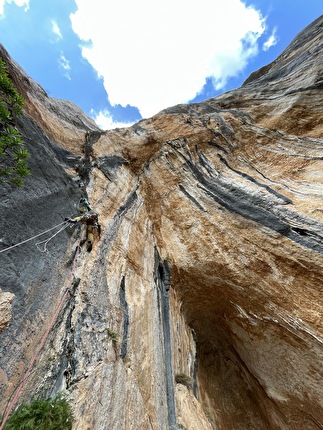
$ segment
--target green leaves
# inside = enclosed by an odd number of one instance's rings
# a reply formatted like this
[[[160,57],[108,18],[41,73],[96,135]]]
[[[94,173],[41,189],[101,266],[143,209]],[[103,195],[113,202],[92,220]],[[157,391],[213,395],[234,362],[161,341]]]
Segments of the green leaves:
[[[4,61],[0,57],[0,184],[4,182],[8,182],[18,186],[23,185],[23,178],[27,176],[30,172],[27,166],[27,160],[29,155],[26,149],[20,133],[15,127],[14,122],[17,115],[21,114],[24,101],[22,97],[18,92],[14,86],[8,75],[7,67]]]
[[[22,178],[26,176],[30,173],[27,165],[27,161],[29,154],[25,147],[19,131],[11,125],[7,125],[0,133],[0,183],[4,180],[8,180],[12,183],[19,186],[23,184]]]
[[[73,421],[72,410],[67,401],[61,394],[52,399],[42,400],[36,400],[28,405],[21,405],[9,418],[4,427],[4,430],[64,430],[71,430]]]

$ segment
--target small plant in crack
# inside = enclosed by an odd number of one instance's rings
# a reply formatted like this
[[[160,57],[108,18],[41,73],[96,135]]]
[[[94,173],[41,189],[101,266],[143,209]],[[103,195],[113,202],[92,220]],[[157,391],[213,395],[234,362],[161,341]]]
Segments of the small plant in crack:
[[[109,338],[110,340],[111,338],[112,342],[117,342],[118,340],[118,334],[110,329],[111,328],[107,328],[106,330]]]
[[[192,378],[184,373],[180,373],[175,376],[175,379],[176,383],[182,384],[191,389],[193,386],[193,382]]]

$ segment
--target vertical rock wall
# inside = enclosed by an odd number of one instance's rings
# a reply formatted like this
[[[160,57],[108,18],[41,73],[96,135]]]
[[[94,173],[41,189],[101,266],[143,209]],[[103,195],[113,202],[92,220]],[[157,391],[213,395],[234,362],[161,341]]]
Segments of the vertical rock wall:
[[[77,108],[70,103],[52,99],[17,66],[2,48],[1,53],[8,62],[11,75],[26,99],[25,112],[18,125],[31,153],[31,175],[23,189],[1,189],[1,218],[4,222],[0,250],[61,224],[65,218],[77,214],[80,196],[87,197],[92,207],[98,212],[102,230],[90,253],[80,243],[85,234],[84,226],[74,225],[56,235],[43,253],[32,241],[0,254],[1,285],[0,302],[6,305],[0,324],[0,413],[4,412],[11,397],[25,373],[62,297],[66,298],[19,397],[18,403],[64,391],[74,411],[74,429],[95,430],[160,430],[184,428],[191,430],[243,430],[248,429],[317,430],[323,427],[322,358],[323,354],[322,297],[323,160],[321,78],[322,17],[294,39],[290,47],[272,64],[250,77],[242,88],[199,104],[172,107],[129,128],[103,132]]]

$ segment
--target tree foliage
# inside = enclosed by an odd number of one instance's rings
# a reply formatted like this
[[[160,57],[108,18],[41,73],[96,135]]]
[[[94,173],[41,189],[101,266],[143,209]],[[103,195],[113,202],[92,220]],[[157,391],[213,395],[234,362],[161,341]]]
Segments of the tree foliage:
[[[19,186],[23,184],[23,178],[29,174],[27,164],[27,160],[29,155],[26,149],[20,133],[15,126],[15,120],[17,116],[21,114],[24,101],[22,97],[14,86],[8,75],[7,67],[4,61],[0,57],[0,183],[8,182]]]
[[[4,430],[71,430],[72,426],[73,417],[71,408],[67,401],[61,394],[52,399],[42,400],[35,400],[28,405],[24,404],[18,407],[18,409],[12,414],[10,416],[4,427]]]

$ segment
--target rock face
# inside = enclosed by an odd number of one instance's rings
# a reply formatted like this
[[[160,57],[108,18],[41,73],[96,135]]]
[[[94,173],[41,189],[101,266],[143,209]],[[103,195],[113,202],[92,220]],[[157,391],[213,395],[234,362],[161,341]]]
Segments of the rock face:
[[[11,319],[11,305],[13,300],[15,296],[12,293],[8,292],[3,293],[5,292],[0,291],[0,331],[4,329],[7,326]]]
[[[0,412],[4,412],[10,399],[23,377],[63,296],[65,300],[19,397],[17,403],[66,391],[74,411],[74,430],[160,430],[182,428],[193,430],[266,430],[271,429],[314,430],[323,428],[323,326],[323,199],[322,81],[323,71],[323,20],[323,16],[304,30],[273,63],[252,74],[241,88],[198,104],[174,106],[129,128],[103,132],[75,106],[68,102],[52,99],[19,68],[1,47],[1,55],[8,63],[11,76],[26,99],[25,113],[18,124],[31,153],[30,163],[31,174],[23,188],[1,190],[2,249],[34,236],[57,225],[44,239],[57,232],[65,218],[77,214],[79,197],[86,196],[100,216],[101,238],[96,240],[91,253],[77,246],[85,228],[77,225],[58,233],[48,244],[46,253],[35,246],[35,240],[1,253],[1,304],[7,296],[6,313],[13,295],[11,323],[4,329],[1,313],[0,353]]]

